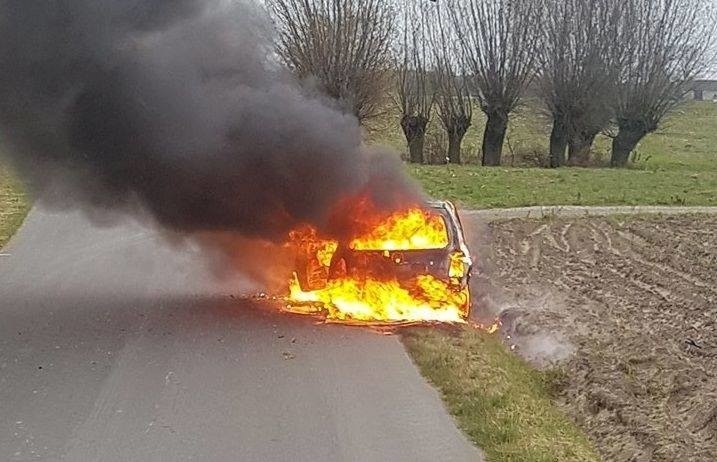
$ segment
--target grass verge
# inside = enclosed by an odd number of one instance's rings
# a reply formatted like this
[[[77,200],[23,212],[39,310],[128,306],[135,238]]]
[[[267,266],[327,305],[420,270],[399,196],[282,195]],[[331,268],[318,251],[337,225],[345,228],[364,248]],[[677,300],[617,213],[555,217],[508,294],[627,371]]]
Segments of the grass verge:
[[[422,372],[441,392],[449,410],[465,433],[484,451],[489,462],[600,461],[599,457],[585,435],[552,404],[551,389],[558,380],[555,373],[537,371],[506,349],[496,337],[471,328],[463,328],[457,334],[433,329],[412,329],[405,332],[402,338],[411,356]]]
[[[29,203],[21,183],[10,169],[0,164],[0,248],[2,248],[9,240],[22,223],[30,208]]]
[[[542,169],[534,166],[546,162],[551,125],[537,101],[528,101],[519,111],[512,115],[503,154],[503,168],[483,168],[477,165],[484,122],[480,111],[476,109],[473,126],[469,129],[463,144],[463,159],[469,164],[461,167],[431,166],[409,166],[410,171],[433,197],[449,198],[465,206],[486,208],[540,205],[717,205],[717,104],[710,102],[688,102],[668,117],[660,130],[648,136],[639,144],[629,169],[581,168]],[[395,115],[390,115],[374,128],[372,141],[392,146],[400,152],[406,151],[405,142]],[[429,158],[443,158],[446,140],[437,121],[433,120],[429,126],[425,151]],[[606,165],[609,160],[611,138],[600,135],[591,153],[594,165]]]
[[[564,168],[558,169],[520,168],[486,168],[478,166],[449,167],[443,166],[409,166],[410,171],[433,197],[450,199],[466,207],[491,208],[543,205],[717,205],[717,170],[708,171],[613,169]]]

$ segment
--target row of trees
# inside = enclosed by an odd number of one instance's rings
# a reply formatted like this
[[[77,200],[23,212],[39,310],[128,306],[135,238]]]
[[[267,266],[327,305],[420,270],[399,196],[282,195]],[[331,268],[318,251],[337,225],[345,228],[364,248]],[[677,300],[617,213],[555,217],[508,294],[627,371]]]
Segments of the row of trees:
[[[449,162],[460,163],[461,142],[472,121],[474,103],[486,116],[481,155],[483,165],[499,165],[510,117],[531,87],[553,120],[550,141],[550,167],[586,162],[597,134],[605,133],[613,138],[611,165],[626,166],[630,153],[646,135],[656,130],[666,115],[681,102],[692,81],[710,65],[709,55],[717,25],[714,6],[703,0],[355,0],[267,0],[278,25],[278,54],[301,79],[315,79],[323,90],[364,122],[380,113],[384,105],[384,96],[391,86],[412,162],[423,162],[424,136],[434,114],[447,134]]]

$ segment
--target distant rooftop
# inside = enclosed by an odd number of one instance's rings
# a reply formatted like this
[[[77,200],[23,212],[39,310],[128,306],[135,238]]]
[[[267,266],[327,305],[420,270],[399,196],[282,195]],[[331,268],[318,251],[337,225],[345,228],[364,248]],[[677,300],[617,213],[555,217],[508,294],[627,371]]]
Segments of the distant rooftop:
[[[698,79],[693,84],[693,90],[702,91],[717,91],[717,79]]]

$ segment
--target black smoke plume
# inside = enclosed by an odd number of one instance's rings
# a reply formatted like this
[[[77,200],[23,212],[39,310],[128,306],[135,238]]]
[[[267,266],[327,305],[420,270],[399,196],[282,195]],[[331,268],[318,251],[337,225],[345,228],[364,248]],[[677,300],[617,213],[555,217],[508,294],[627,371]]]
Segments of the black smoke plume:
[[[325,227],[336,200],[368,188],[380,204],[411,193],[397,161],[390,154],[373,152],[362,145],[359,123],[328,101],[305,90],[279,65],[274,54],[271,24],[262,7],[250,1],[202,0],[0,0],[0,141],[4,153],[22,176],[37,199],[52,206],[152,217],[153,222],[172,234],[183,236],[222,236],[218,243],[232,240],[226,236],[281,241],[298,222]]]

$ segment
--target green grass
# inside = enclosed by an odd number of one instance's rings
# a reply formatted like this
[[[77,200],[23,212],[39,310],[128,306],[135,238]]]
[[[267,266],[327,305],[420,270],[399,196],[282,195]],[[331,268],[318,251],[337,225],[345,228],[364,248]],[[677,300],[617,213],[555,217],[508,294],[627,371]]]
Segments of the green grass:
[[[22,223],[29,209],[29,203],[20,182],[10,169],[0,164],[0,248],[2,248],[9,240]]]
[[[559,380],[560,374],[536,371],[505,348],[495,336],[467,327],[455,334],[433,329],[413,329],[404,334],[403,340],[409,352],[422,372],[441,392],[449,410],[455,417],[460,427],[485,453],[489,462],[543,462],[600,461],[599,457],[585,435],[552,404],[551,391]]]
[[[435,197],[450,199],[464,206],[485,208],[539,205],[717,205],[717,170],[659,170],[570,168],[554,169],[520,168],[486,168],[475,166],[452,167],[426,166],[410,166],[410,172],[421,182],[428,193]]]
[[[717,104],[710,102],[690,102],[670,116],[659,131],[645,138],[634,153],[634,161],[628,169],[593,168],[565,168],[554,170],[525,167],[526,163],[536,165],[547,157],[550,122],[537,108],[536,102],[530,102],[512,118],[503,155],[504,168],[484,168],[476,165],[484,122],[481,112],[476,112],[475,120],[464,141],[463,156],[469,165],[459,167],[433,166],[409,166],[409,170],[432,196],[451,199],[468,207],[508,207],[538,205],[717,205]],[[376,128],[370,140],[390,145],[405,152],[405,144],[397,122],[388,116]],[[427,136],[427,154],[440,159],[444,143],[437,120],[433,120]],[[610,139],[602,135],[596,141],[592,154],[595,165],[605,165],[609,162]]]

